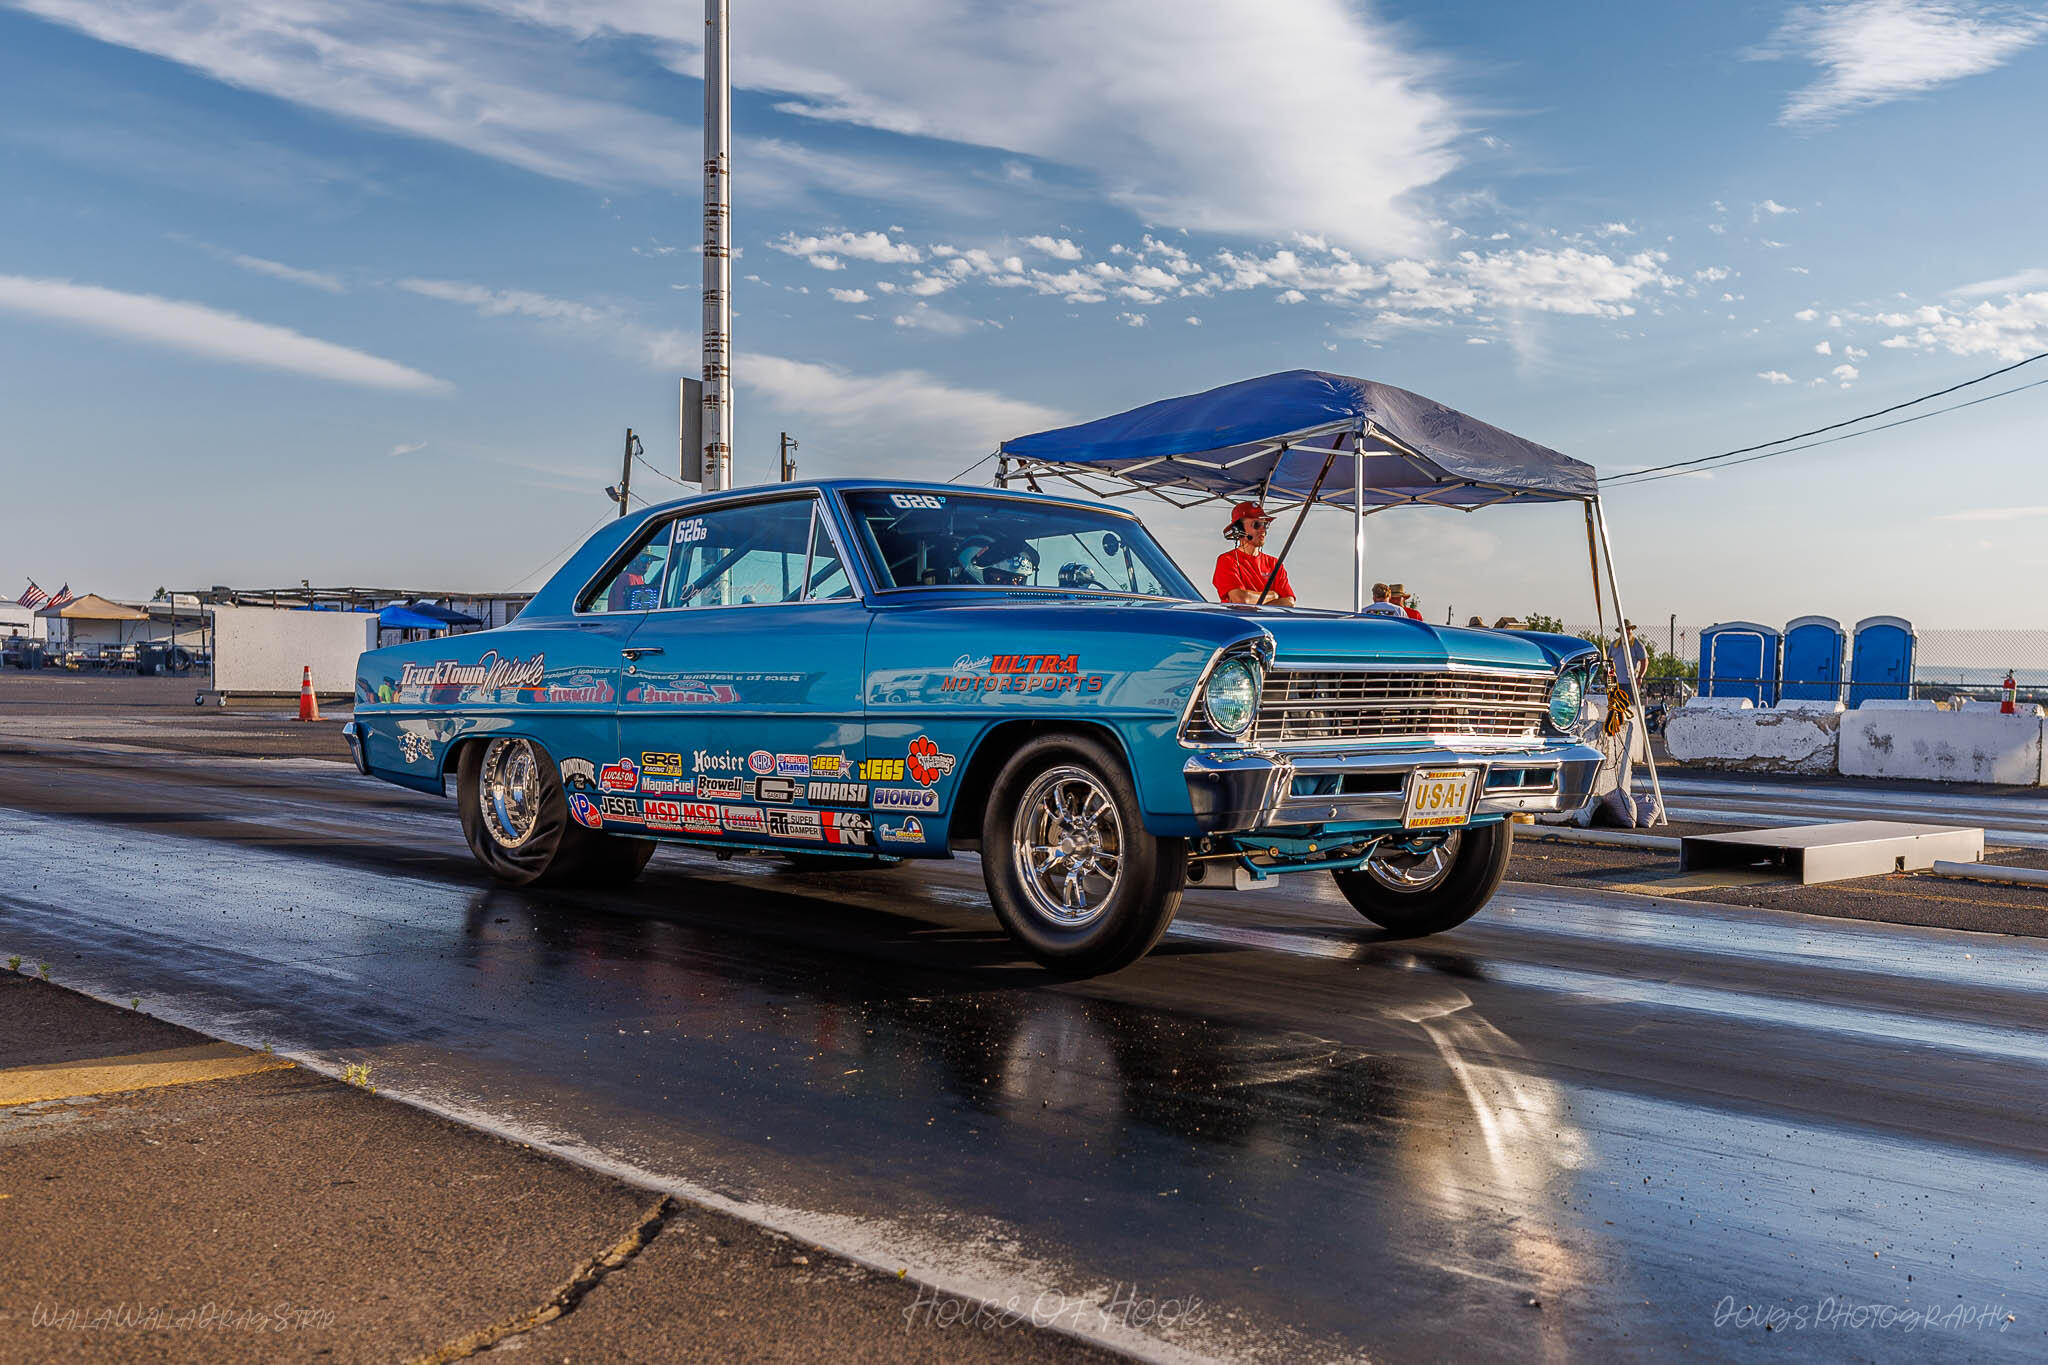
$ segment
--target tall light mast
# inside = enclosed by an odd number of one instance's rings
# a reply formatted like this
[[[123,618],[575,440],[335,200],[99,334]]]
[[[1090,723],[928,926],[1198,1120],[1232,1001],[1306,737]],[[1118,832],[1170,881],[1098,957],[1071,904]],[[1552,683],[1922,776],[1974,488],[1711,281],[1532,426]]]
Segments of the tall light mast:
[[[703,487],[708,491],[733,487],[733,408],[730,369],[730,161],[731,141],[728,0],[705,0],[704,80],[705,84],[702,327]]]

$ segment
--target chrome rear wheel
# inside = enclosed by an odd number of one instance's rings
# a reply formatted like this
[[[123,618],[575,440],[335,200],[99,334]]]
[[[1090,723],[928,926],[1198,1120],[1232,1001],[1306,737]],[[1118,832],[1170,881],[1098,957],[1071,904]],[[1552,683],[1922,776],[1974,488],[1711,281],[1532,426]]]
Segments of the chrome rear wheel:
[[[543,794],[540,778],[540,763],[531,741],[517,738],[491,740],[486,746],[479,775],[478,800],[484,826],[495,844],[507,850],[522,848],[532,838],[538,823]]]

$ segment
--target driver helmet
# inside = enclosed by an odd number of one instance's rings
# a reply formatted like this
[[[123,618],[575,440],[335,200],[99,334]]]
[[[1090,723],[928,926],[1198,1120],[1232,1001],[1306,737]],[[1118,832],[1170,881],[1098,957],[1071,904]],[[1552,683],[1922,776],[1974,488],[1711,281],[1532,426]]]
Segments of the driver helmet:
[[[994,586],[1017,586],[1028,582],[1035,576],[1039,563],[1038,553],[1022,538],[975,535],[963,540],[959,553],[959,568],[967,581]]]

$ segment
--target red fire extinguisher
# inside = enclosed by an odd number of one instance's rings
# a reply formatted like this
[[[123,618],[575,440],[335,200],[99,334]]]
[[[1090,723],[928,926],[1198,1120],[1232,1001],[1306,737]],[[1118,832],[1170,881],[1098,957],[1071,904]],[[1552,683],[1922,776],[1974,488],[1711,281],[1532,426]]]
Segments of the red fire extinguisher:
[[[2013,673],[2010,669],[2002,684],[2003,693],[2000,713],[2009,715],[2016,714],[2016,701],[2017,683]]]

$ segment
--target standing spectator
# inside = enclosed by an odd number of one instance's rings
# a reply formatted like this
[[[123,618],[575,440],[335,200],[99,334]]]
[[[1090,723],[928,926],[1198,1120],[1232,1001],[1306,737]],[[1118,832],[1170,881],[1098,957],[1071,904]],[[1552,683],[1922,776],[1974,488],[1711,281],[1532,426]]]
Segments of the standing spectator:
[[[1410,619],[1420,621],[1424,619],[1421,612],[1409,602],[1408,595],[1403,584],[1395,583],[1388,586],[1388,600]]]
[[[1295,595],[1285,569],[1272,557],[1261,552],[1272,520],[1257,503],[1246,502],[1236,505],[1224,535],[1235,544],[1218,557],[1212,580],[1222,603],[1295,605]],[[1272,581],[1271,591],[1265,591],[1269,576]]]
[[[1390,589],[1387,583],[1374,583],[1372,587],[1372,603],[1363,609],[1363,614],[1399,617],[1406,614],[1390,600]]]

